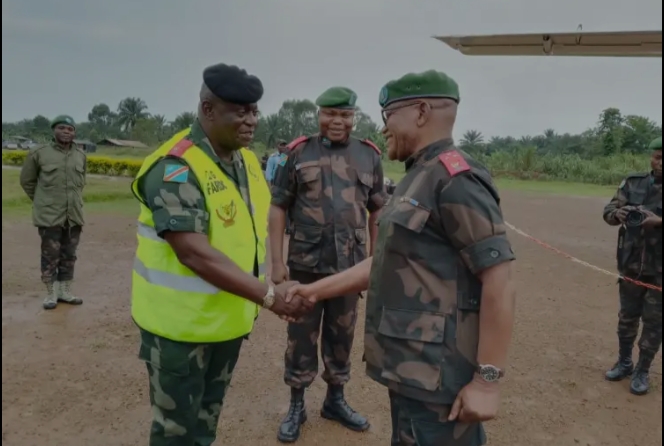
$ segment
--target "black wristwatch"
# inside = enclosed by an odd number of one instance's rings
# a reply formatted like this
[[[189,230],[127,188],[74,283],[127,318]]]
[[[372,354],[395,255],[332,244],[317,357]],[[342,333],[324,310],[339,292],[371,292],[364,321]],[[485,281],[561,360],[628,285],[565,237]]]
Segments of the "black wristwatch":
[[[505,372],[497,367],[490,365],[479,365],[477,371],[478,375],[485,381],[488,383],[495,383],[505,376]]]

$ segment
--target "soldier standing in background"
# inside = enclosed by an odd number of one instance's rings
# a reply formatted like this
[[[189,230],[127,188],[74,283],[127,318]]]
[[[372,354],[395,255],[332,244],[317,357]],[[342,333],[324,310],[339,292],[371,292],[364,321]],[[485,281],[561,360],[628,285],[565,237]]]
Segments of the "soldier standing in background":
[[[51,122],[54,137],[50,144],[30,150],[21,171],[20,184],[33,204],[33,221],[41,238],[41,278],[48,291],[42,306],[48,310],[56,309],[58,301],[74,305],[82,305],[82,300],[72,295],[71,286],[74,276],[74,266],[77,259],[76,254],[84,222],[83,203],[83,191],[86,181],[87,158],[85,152],[74,143],[76,128],[74,120],[70,116],[60,115]]]
[[[356,94],[348,88],[336,87],[327,90],[318,98],[320,134],[312,137],[300,137],[289,145],[290,150],[277,173],[272,189],[273,194],[269,229],[272,259],[272,280],[278,284],[290,279],[303,283],[312,283],[324,277],[346,270],[367,258],[367,210],[369,214],[369,239],[375,241],[377,216],[386,199],[384,189],[380,150],[371,142],[358,140],[350,136],[354,126]],[[344,385],[350,380],[350,352],[353,344],[359,293],[338,293],[334,299],[318,304],[310,314],[288,327],[288,346],[285,357],[285,383],[292,388],[290,409],[279,430],[278,439],[283,442],[294,442],[299,438],[301,425],[307,420],[303,394],[318,374],[318,341],[322,326],[322,354],[325,365],[324,379],[328,384],[327,396],[321,413],[323,417],[333,420],[354,431],[362,432],[369,428],[369,422],[348,405],[344,396]],[[287,211],[292,222],[288,260],[289,271],[283,261],[284,232]]]
[[[652,172],[630,175],[623,181],[614,197],[604,210],[604,220],[611,226],[621,226],[618,247],[618,270],[622,276],[662,288],[662,137],[651,143],[652,155]],[[662,340],[662,292],[646,288],[624,280],[620,280],[620,308],[618,329],[619,345],[619,359],[615,366],[605,374],[608,381],[621,381],[632,375],[631,392],[636,395],[646,395],[650,389],[649,376],[651,365],[661,346]],[[634,344],[636,340],[641,319],[643,323],[643,329],[639,343],[640,355],[636,370],[632,358]],[[629,221],[630,212],[640,211],[644,221],[633,224]]]
[[[458,85],[444,73],[429,71],[421,74],[409,74],[386,85],[380,94],[389,157],[405,163],[407,172],[380,215],[378,240],[374,257],[345,272],[309,285],[297,285],[288,292],[320,303],[331,296],[368,289],[365,331],[365,358],[369,377],[389,389],[393,427],[392,446],[480,446],[486,441],[481,422],[493,419],[497,414],[500,398],[500,379],[506,366],[514,319],[514,289],[511,264],[515,257],[506,233],[498,193],[486,168],[455,148],[452,137],[460,97]]]

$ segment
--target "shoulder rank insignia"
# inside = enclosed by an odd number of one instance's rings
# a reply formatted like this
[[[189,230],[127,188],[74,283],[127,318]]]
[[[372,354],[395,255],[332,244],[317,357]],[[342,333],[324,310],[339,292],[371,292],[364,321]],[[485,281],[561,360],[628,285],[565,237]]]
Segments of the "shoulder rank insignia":
[[[451,176],[453,177],[461,173],[472,170],[467,162],[459,152],[455,150],[452,151],[444,152],[438,157],[441,162],[446,168]]]
[[[179,164],[167,164],[165,168],[163,180],[164,182],[175,183],[187,183],[190,170],[189,166],[184,166]]]
[[[182,139],[168,152],[168,156],[176,157],[179,158],[183,157],[187,150],[194,146],[193,142],[187,139]]]
[[[374,143],[370,140],[368,139],[364,139],[360,141],[373,149],[378,155],[382,155],[381,149]]]
[[[311,138],[308,136],[300,136],[291,142],[287,147],[290,151],[294,149],[301,144],[309,140]]]

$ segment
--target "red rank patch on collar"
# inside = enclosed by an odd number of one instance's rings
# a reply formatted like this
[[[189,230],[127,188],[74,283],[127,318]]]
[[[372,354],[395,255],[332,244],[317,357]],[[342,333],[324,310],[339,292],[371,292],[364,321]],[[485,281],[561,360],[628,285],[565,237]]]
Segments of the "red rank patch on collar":
[[[438,157],[441,162],[446,168],[451,176],[453,177],[461,173],[472,170],[467,162],[461,154],[458,151],[454,150],[443,153]]]

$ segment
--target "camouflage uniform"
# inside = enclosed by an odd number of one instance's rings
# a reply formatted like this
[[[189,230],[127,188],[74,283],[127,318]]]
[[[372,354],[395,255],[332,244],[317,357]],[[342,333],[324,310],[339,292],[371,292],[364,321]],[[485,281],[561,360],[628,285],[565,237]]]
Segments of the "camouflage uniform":
[[[47,295],[43,305],[47,309],[54,309],[58,301],[74,304],[82,304],[81,299],[74,297],[70,292],[71,283],[74,277],[74,266],[77,258],[76,254],[84,221],[83,204],[83,191],[86,181],[87,158],[85,152],[73,144],[69,147],[62,146],[54,140],[50,144],[30,150],[21,171],[20,182],[23,189],[33,203],[33,223],[38,229],[41,240],[41,278],[47,289]],[[56,281],[60,284],[56,291]]]
[[[637,371],[647,373],[662,344],[662,293],[620,280],[620,307],[618,330],[620,350],[620,360],[614,369],[607,374],[607,379],[614,381],[626,378],[633,371],[632,354],[633,347],[638,334],[640,321],[643,320],[643,329],[639,343],[640,357]],[[617,255],[619,273],[625,277],[662,287],[662,227],[651,230],[622,226],[620,231]],[[625,179],[614,197],[604,210],[604,220],[613,227],[621,224],[616,217],[617,211],[626,206],[643,207],[661,216],[662,212],[662,183],[656,180],[654,174],[633,174]],[[642,393],[637,389],[634,393]]]
[[[242,339],[219,343],[199,345],[171,341],[141,329],[141,344],[139,358],[146,362],[150,378],[150,395],[154,416],[151,433],[150,446],[209,446],[214,442],[223,401],[241,349]],[[178,164],[187,165],[182,159],[169,157],[157,162],[141,180],[138,187],[145,202],[152,212],[156,232],[161,235],[166,231],[208,234],[210,218],[201,186],[193,175],[189,176],[186,184],[163,181],[166,165]],[[193,125],[187,138],[213,159],[230,179],[234,181],[245,201],[250,205],[247,173],[240,154],[236,153],[231,163],[222,161],[215,153],[198,122]],[[258,277],[258,264],[256,259],[254,274]]]
[[[383,172],[379,154],[365,143],[353,138],[346,144],[332,144],[325,138],[317,136],[305,139],[295,146],[277,171],[272,190],[272,205],[285,209],[289,213],[291,234],[289,243],[288,264],[291,279],[307,284],[347,269],[367,259],[367,210],[371,213],[379,211],[386,200],[383,183]],[[319,303],[315,310],[298,322],[288,326],[288,346],[285,357],[285,383],[293,389],[306,389],[312,384],[318,372],[318,342],[322,319],[322,354],[325,367],[323,378],[330,386],[340,388],[350,380],[350,353],[354,339],[359,295],[347,295]]]
[[[368,377],[390,389],[394,430],[392,445],[443,446],[477,446],[485,443],[485,433],[481,424],[465,425],[446,421],[452,406],[462,388],[471,382],[477,369],[482,288],[478,275],[486,269],[514,260],[515,256],[507,236],[497,191],[487,170],[464,153],[455,150],[452,140],[444,140],[431,145],[413,156],[406,162],[407,176],[399,183],[379,219],[379,230],[368,292],[365,331],[365,358]],[[462,169],[453,172],[445,163]]]

